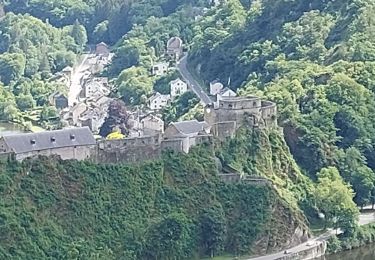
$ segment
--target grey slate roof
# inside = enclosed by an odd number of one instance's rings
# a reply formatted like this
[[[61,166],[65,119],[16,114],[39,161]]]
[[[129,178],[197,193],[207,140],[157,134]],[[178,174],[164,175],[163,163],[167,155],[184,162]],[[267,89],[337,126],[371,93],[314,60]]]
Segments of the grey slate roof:
[[[189,120],[191,121],[186,121],[171,123],[171,124],[175,126],[178,131],[182,134],[188,135],[192,134],[196,134],[202,131],[209,126],[208,125],[206,122],[199,122],[196,120]]]
[[[61,148],[65,147],[76,146],[95,145],[96,141],[92,133],[88,127],[83,127],[79,128],[71,128],[59,130],[49,131],[37,133],[26,133],[22,134],[10,135],[3,136],[3,138],[8,147],[18,154],[28,152],[37,151],[55,148]],[[34,144],[31,142],[35,142]]]

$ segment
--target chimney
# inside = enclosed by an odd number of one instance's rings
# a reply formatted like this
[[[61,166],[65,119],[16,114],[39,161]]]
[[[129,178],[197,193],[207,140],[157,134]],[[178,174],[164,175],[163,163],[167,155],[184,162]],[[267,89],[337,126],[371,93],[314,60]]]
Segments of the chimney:
[[[52,143],[56,142],[56,138],[55,137],[51,137],[51,142],[54,142]]]
[[[73,142],[75,139],[75,135],[74,134],[70,134],[70,138]]]
[[[35,139],[31,139],[30,142],[33,146],[34,145],[36,144],[36,140]]]

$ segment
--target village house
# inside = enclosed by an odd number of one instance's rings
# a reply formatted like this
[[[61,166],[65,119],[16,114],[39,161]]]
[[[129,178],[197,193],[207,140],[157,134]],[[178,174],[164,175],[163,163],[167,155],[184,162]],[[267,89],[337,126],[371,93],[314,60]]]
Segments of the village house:
[[[160,118],[154,115],[150,114],[151,115],[148,115],[142,119],[141,118],[141,123],[144,135],[153,135],[157,133],[164,133],[164,121]]]
[[[84,104],[87,106],[87,109],[79,116],[78,121],[76,124],[78,126],[88,126],[93,133],[98,133],[105,120],[106,116],[107,118],[109,103],[111,102],[111,98],[109,98],[105,96],[102,96],[98,97],[91,97],[87,99],[86,100]]]
[[[99,97],[108,95],[110,92],[107,88],[101,81],[95,80],[95,78],[87,81],[85,83],[82,88],[80,95],[81,99],[82,98]]]
[[[70,123],[70,125],[78,125],[79,121],[79,119],[84,112],[87,111],[88,108],[86,104],[84,103],[79,103],[75,105],[69,110],[69,115],[68,120]]]
[[[173,37],[169,39],[167,43],[167,55],[172,59],[177,61],[178,60],[183,56],[183,41],[178,37]]]
[[[157,92],[148,100],[149,108],[152,110],[159,110],[167,106],[169,103],[171,99],[171,96],[169,95],[164,95]]]
[[[70,79],[72,77],[73,69],[72,67],[68,66],[64,68],[61,72],[62,74],[66,76]]]
[[[163,62],[155,64],[152,67],[152,75],[156,76],[160,76],[165,75],[168,71],[169,65],[167,63]]]
[[[58,109],[60,109],[60,110],[68,107],[68,98],[63,94],[58,91],[56,91],[50,95],[48,99],[50,104],[50,105],[54,106]]]
[[[187,91],[188,89],[187,84],[179,78],[170,82],[170,94],[171,98],[175,98],[177,96],[181,95]]]
[[[82,128],[71,128],[59,130],[41,132],[39,133],[25,133],[0,137],[0,154],[7,154],[15,159],[20,161],[26,158],[42,155],[45,156],[56,155],[60,156],[63,160],[73,159],[80,160],[88,159],[90,156],[92,151],[96,146],[96,141],[89,128],[86,127]]]
[[[224,87],[222,83],[217,80],[210,82],[210,95],[216,96],[215,95],[219,94]]]
[[[176,122],[170,124],[166,129],[164,135],[164,139],[183,139],[183,152],[188,153],[191,147],[196,145],[198,136],[206,136],[210,135],[211,127],[205,122],[200,122],[196,120],[192,120],[188,121]]]
[[[110,51],[108,45],[103,42],[96,44],[95,54],[99,56],[104,56],[108,57],[110,53]]]
[[[100,129],[103,124],[105,120],[105,116],[103,116],[103,113],[99,110],[89,110],[85,112],[80,116],[78,125],[82,127],[83,127],[87,126],[92,132],[96,134],[99,133]]]

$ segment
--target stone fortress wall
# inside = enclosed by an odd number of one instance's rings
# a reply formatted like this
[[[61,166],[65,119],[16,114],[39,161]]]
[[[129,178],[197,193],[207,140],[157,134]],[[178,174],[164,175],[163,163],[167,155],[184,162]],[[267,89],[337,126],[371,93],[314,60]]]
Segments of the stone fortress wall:
[[[230,137],[234,137],[236,130],[245,124],[255,127],[260,127],[260,128],[277,126],[277,108],[275,103],[268,101],[263,101],[258,97],[250,96],[252,97],[235,97],[225,98],[219,101],[216,107],[212,105],[205,108],[204,120],[211,126],[211,135],[199,135],[193,138],[172,138],[164,139],[162,135],[148,136],[115,140],[105,140],[99,141],[97,146],[91,157],[96,162],[100,163],[137,162],[148,160],[157,159],[161,157],[162,151],[167,150],[172,150],[178,152],[188,152],[184,147],[188,144],[189,147],[204,143],[212,143],[214,137],[220,140]]]
[[[18,160],[22,160],[26,158],[41,155],[57,155],[64,159],[90,160],[99,163],[132,163],[161,158],[162,151],[167,150],[188,153],[191,147],[197,145],[204,143],[213,144],[213,138],[223,140],[229,137],[234,137],[236,130],[245,124],[249,127],[270,127],[277,126],[276,119],[277,108],[274,103],[267,101],[263,101],[257,97],[230,97],[224,98],[214,105],[210,105],[205,108],[205,121],[210,126],[211,130],[210,134],[198,132],[194,134],[178,135],[164,133],[155,135],[121,139],[117,140],[100,140],[95,143],[88,145],[75,146],[75,145],[51,148],[47,150],[31,151],[28,153],[14,153],[10,151],[3,151],[2,153]]]
[[[183,147],[184,147],[183,142],[190,141],[183,138],[179,138],[163,140],[161,135],[157,135],[153,136],[149,136],[132,138],[128,138],[116,140],[103,140],[99,141],[96,148],[92,153],[91,158],[94,162],[101,163],[133,163],[151,160],[160,159],[161,157],[162,151],[169,150],[177,152],[184,152]],[[212,143],[212,136],[203,135],[193,139],[193,143],[188,144],[192,146],[204,143]]]
[[[277,108],[275,103],[268,101],[262,101],[260,97],[251,96],[249,97],[228,97],[218,101],[218,104],[205,107],[204,119],[212,128],[212,134],[220,139],[228,137],[233,137],[236,130],[246,122],[250,126],[263,128],[266,127],[272,127],[277,126]]]

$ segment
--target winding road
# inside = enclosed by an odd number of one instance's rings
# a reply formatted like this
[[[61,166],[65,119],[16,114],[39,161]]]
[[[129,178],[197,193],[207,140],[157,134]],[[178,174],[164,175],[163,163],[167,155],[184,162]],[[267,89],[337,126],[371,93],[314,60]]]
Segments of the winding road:
[[[201,102],[204,106],[212,103],[212,101],[208,95],[200,84],[193,76],[189,71],[187,67],[187,54],[182,58],[181,58],[177,64],[177,68],[180,73],[188,85],[191,90],[200,98]]]

